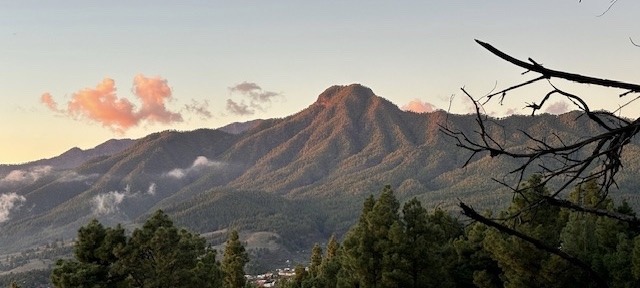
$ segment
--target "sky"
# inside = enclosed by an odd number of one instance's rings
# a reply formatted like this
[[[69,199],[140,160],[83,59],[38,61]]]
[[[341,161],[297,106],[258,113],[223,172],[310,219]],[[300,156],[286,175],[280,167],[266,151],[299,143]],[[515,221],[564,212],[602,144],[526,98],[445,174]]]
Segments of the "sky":
[[[548,68],[636,83],[640,82],[640,47],[635,47],[630,40],[640,43],[640,1],[619,1],[609,10],[610,0],[468,1],[184,1],[68,1],[0,0],[0,101],[0,164],[16,164],[58,155],[73,147],[89,149],[111,138],[140,138],[151,133],[166,130],[186,131],[201,128],[217,128],[233,122],[289,116],[311,105],[320,93],[330,86],[361,83],[402,108],[420,112],[442,109],[455,113],[470,113],[470,103],[461,92],[461,86],[477,98],[495,89],[505,88],[535,77],[493,56],[473,41],[478,38],[524,61],[529,57]],[[499,117],[515,113],[529,113],[523,106],[538,100],[549,88],[545,85],[536,85],[511,94],[503,103],[485,107],[487,113]],[[583,95],[594,108],[615,110],[631,98],[618,98],[619,92],[558,82],[571,92]],[[552,98],[544,112],[559,113],[574,109],[565,99]],[[633,103],[618,112],[627,117],[637,117],[640,105]]]

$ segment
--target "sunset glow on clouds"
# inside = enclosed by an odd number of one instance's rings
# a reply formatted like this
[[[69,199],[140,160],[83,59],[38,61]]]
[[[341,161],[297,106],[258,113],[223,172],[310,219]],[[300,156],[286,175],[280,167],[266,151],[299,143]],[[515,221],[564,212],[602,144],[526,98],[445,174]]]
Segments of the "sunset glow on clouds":
[[[602,17],[595,17],[608,8],[609,1],[535,1],[474,1],[462,6],[450,1],[412,1],[399,5],[365,5],[358,1],[336,1],[330,5],[317,1],[255,1],[250,8],[243,1],[202,1],[187,5],[178,1],[155,1],[153,6],[137,1],[122,6],[106,1],[74,1],[72,5],[64,1],[5,1],[0,49],[2,57],[0,95],[11,101],[0,107],[5,124],[3,133],[8,141],[0,141],[0,158],[2,164],[15,164],[54,156],[73,147],[90,148],[114,136],[114,131],[135,139],[169,128],[184,131],[206,127],[213,128],[256,118],[281,118],[298,112],[314,102],[319,94],[329,86],[362,83],[400,107],[416,97],[448,112],[465,114],[476,112],[473,105],[458,89],[465,86],[479,98],[492,88],[503,89],[527,80],[530,75],[518,75],[520,71],[478,46],[474,39],[486,41],[522,61],[530,57],[551,67],[587,75],[633,82],[640,78],[638,49],[629,42],[629,36],[637,43],[640,38],[637,17],[640,1],[627,1]],[[591,108],[614,110],[627,102],[627,98],[605,97],[596,92]],[[523,114],[531,114],[522,98],[510,97],[505,106],[485,107],[490,111],[513,111]],[[640,109],[639,101],[621,111],[632,118]],[[541,85],[525,91],[529,96],[549,92]],[[140,71],[167,77],[171,82],[153,77],[135,76]],[[533,21],[523,21],[522,12],[540,16]],[[503,17],[477,11],[504,11]],[[434,108],[412,106],[411,111],[427,111]],[[590,33],[575,33],[575,27],[584,27]],[[590,87],[577,87],[576,93],[591,91]],[[132,85],[134,78],[149,80]],[[143,93],[142,89],[155,89],[155,93]],[[91,21],[87,19],[109,19],[118,21]],[[482,25],[468,25],[469,18]],[[458,94],[454,102],[445,96]]]
[[[156,122],[166,124],[183,121],[181,113],[169,111],[165,105],[172,95],[171,90],[166,80],[158,77],[146,77],[141,74],[134,76],[133,92],[141,102],[140,108],[126,98],[118,97],[114,79],[106,78],[94,88],[86,88],[74,93],[65,110],[59,109],[57,103],[49,93],[44,93],[41,97],[41,102],[54,112],[62,113],[78,119],[83,118],[95,121],[117,132],[123,132],[146,121],[152,123]]]
[[[418,99],[414,99],[407,104],[401,107],[402,110],[415,112],[418,113],[432,112],[436,110],[436,106],[426,102],[424,102]]]

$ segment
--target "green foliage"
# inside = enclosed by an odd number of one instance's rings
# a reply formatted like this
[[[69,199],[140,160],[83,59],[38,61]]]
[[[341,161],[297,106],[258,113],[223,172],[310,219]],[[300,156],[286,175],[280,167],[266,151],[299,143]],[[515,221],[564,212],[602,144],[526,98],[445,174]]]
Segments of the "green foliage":
[[[221,268],[224,274],[224,288],[241,288],[245,286],[246,282],[244,270],[244,266],[249,262],[249,257],[242,243],[240,242],[238,232],[232,229],[226,242]]]
[[[555,272],[567,268],[567,264],[556,260],[553,256],[538,249],[529,243],[514,236],[509,236],[492,229],[487,232],[483,245],[503,271],[502,275],[505,287],[544,287],[559,283],[559,276]],[[521,194],[514,197],[512,204],[499,217],[506,219],[505,224],[521,232],[541,240],[550,247],[557,247],[561,246],[560,231],[566,222],[566,218],[559,208],[542,202],[534,209],[528,209],[529,205],[538,202],[543,195],[548,195],[548,191],[541,183],[541,178],[537,176],[532,176],[525,185],[529,187]],[[567,285],[573,279],[566,279]]]
[[[453,240],[462,234],[462,227],[458,222],[443,211],[437,210],[432,214],[428,213],[415,198],[403,205],[402,217],[399,213],[399,205],[390,186],[386,186],[376,201],[371,197],[366,200],[363,206],[363,212],[357,225],[354,226],[344,240],[340,268],[336,285],[328,285],[327,287],[346,287],[356,285],[360,287],[455,287],[453,268],[457,257],[453,248]],[[328,283],[334,283],[327,279],[323,279]]]
[[[581,212],[571,211],[566,225],[561,232],[562,247],[564,251],[576,256],[593,267],[600,276],[608,280],[612,287],[630,287],[640,285],[638,276],[630,277],[633,273],[633,259],[634,239],[638,233],[630,230],[627,224],[611,219]],[[624,213],[634,213],[624,203],[618,208],[614,207],[613,201],[604,194],[595,182],[591,181],[577,187],[570,193],[569,198],[575,203],[587,208],[595,208],[610,211],[620,211]],[[587,288],[589,283],[581,279],[573,280],[577,284],[581,280]]]
[[[319,272],[316,278],[316,282],[318,287],[336,287],[338,281],[337,277],[342,267],[341,258],[341,248],[339,243],[334,235],[332,235],[329,240],[327,247],[325,256],[323,257],[319,268]],[[313,259],[313,253],[312,256]]]
[[[548,195],[548,191],[541,183],[540,177],[533,175],[526,184],[527,189],[521,194],[516,196],[509,207],[499,215],[504,224],[524,234],[540,240],[549,247],[558,247],[564,252],[577,258],[591,267],[611,287],[637,287],[640,283],[636,274],[638,243],[634,239],[638,234],[625,223],[588,213],[559,208],[541,200],[543,196]],[[455,242],[456,251],[463,261],[459,263],[465,284],[470,281],[479,287],[596,287],[592,277],[588,272],[573,265],[558,256],[542,251],[531,244],[517,237],[504,234],[479,224],[475,224],[466,229],[465,236]],[[571,202],[586,208],[597,209],[630,214],[634,213],[630,207],[624,204],[616,208],[610,198],[593,181],[579,185],[568,195]],[[529,208],[535,203],[535,209]]]
[[[459,287],[470,287],[474,286],[487,288],[494,287],[502,287],[502,281],[500,278],[501,270],[496,261],[491,258],[491,254],[484,248],[484,240],[487,236],[488,227],[480,223],[473,223],[466,228],[464,235],[453,241],[453,245],[458,256],[458,260],[456,263],[456,282]]]
[[[320,273],[320,267],[323,261],[322,256],[322,249],[319,244],[316,243],[313,247],[310,262],[309,268],[309,272],[311,277],[317,277]]]
[[[57,287],[220,287],[222,276],[215,251],[207,248],[204,239],[185,230],[176,228],[166,214],[160,210],[147,220],[141,229],[135,229],[130,237],[126,237],[123,230],[119,225],[115,228],[105,228],[95,219],[79,230],[73,259],[58,261],[51,275],[52,282]]]
[[[401,215],[398,211],[399,205],[390,187],[386,186],[377,200],[372,195],[364,201],[360,218],[347,234],[341,246],[333,236],[329,241],[325,256],[321,257],[321,248],[316,244],[312,250],[309,272],[298,270],[300,276],[284,282],[282,287],[519,287],[595,287],[592,276],[558,256],[545,252],[514,236],[503,234],[480,223],[473,223],[465,228],[458,221],[443,210],[437,209],[429,213],[416,198],[403,204]],[[640,236],[625,223],[587,213],[561,209],[538,200],[549,193],[537,176],[532,176],[528,181],[522,194],[515,196],[511,205],[499,214],[504,224],[522,233],[539,239],[551,247],[557,247],[587,263],[612,287],[640,287]],[[633,210],[624,203],[618,207],[591,181],[575,188],[568,198],[585,208],[595,208],[633,215]],[[535,203],[535,209],[528,209]]]
[[[52,283],[57,287],[111,287],[116,286],[124,281],[125,275],[118,271],[116,264],[118,258],[115,253],[126,245],[126,239],[123,228],[119,226],[115,228],[104,228],[98,221],[94,219],[85,226],[79,229],[77,240],[74,253],[76,259],[64,260],[58,260],[51,276]]]

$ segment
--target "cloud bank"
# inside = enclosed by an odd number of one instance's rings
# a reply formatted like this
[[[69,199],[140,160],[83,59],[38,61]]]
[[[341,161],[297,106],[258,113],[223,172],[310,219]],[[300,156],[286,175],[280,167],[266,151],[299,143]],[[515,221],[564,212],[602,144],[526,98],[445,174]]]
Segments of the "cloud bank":
[[[418,99],[414,99],[405,105],[401,107],[402,110],[415,112],[418,113],[432,112],[436,110],[436,106],[427,102],[424,102]]]
[[[168,124],[175,122],[182,122],[182,114],[169,111],[166,106],[166,102],[171,100],[172,95],[171,90],[166,80],[158,77],[149,77],[139,74],[134,77],[133,92],[140,102],[139,108],[127,99],[118,97],[114,79],[106,78],[94,88],[86,88],[72,94],[71,100],[67,104],[66,109],[60,109],[57,103],[49,93],[44,93],[41,97],[41,102],[54,112],[62,113],[75,118],[85,118],[99,123],[115,131],[122,132],[143,122]]]
[[[108,214],[113,213],[119,210],[118,206],[124,199],[127,193],[129,193],[129,187],[128,185],[124,192],[112,191],[105,194],[96,195],[93,199],[94,208],[93,212],[97,215],[104,215]]]
[[[98,215],[105,215],[117,212],[119,211],[119,206],[124,200],[129,198],[133,198],[146,195],[153,196],[156,194],[156,184],[152,182],[149,185],[149,186],[145,192],[140,192],[132,193],[129,185],[127,185],[123,191],[112,191],[102,194],[97,195],[92,198],[93,214]]]
[[[239,95],[243,99],[236,101],[228,98],[226,108],[228,112],[238,115],[252,115],[256,113],[256,111],[264,111],[269,108],[272,100],[277,97],[282,97],[281,93],[263,90],[260,86],[255,83],[246,81],[229,88],[229,91],[233,94]]]
[[[181,179],[192,173],[198,172],[205,168],[210,167],[221,167],[224,163],[217,161],[212,161],[208,159],[204,156],[198,156],[190,167],[186,168],[177,168],[170,171],[166,173],[166,176],[177,179]]]
[[[10,219],[9,216],[10,212],[15,209],[18,209],[22,203],[26,201],[25,197],[12,192],[13,193],[3,194],[0,195],[0,223],[5,222]]]
[[[45,176],[51,173],[54,169],[50,166],[38,166],[23,170],[13,170],[7,174],[4,178],[0,179],[0,184],[17,184],[32,183]]]

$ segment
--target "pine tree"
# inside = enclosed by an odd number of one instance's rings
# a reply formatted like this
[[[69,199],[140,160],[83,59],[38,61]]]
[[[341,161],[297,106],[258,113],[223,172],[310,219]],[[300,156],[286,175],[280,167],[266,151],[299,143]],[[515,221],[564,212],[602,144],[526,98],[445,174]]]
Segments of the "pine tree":
[[[483,243],[489,229],[486,225],[476,222],[467,227],[463,236],[452,242],[458,257],[455,279],[458,287],[471,287],[475,286],[481,288],[493,288],[504,287],[500,275],[502,272],[496,261],[492,259],[490,254],[485,248]]]
[[[57,287],[108,287],[115,286],[123,282],[126,275],[125,273],[119,273],[116,268],[116,262],[118,259],[115,254],[118,249],[122,249],[126,243],[126,238],[124,234],[124,229],[118,225],[116,228],[106,228],[96,220],[92,219],[86,226],[80,228],[78,234],[78,239],[75,245],[74,253],[75,259],[62,259],[57,261],[51,276],[52,283]]]
[[[178,229],[163,211],[159,210],[146,221],[142,228],[134,230],[126,246],[120,253],[121,259],[120,264],[122,271],[127,271],[132,285],[143,287],[171,287],[201,285],[206,283],[200,283],[195,271],[198,263],[202,261],[200,257],[206,254],[206,242],[204,238],[193,234],[183,229]]]
[[[628,277],[633,274],[633,262],[632,257],[634,246],[633,239],[637,234],[631,233],[627,224],[608,218],[582,212],[570,211],[567,223],[561,233],[562,246],[563,250],[590,264],[597,273],[614,287],[631,287],[639,285],[638,278]],[[625,213],[633,213],[632,209],[624,205],[616,209],[612,200],[604,194],[595,181],[590,181],[577,187],[570,193],[569,200],[585,208],[593,208],[611,211],[619,211]],[[586,277],[575,277],[579,279],[570,279],[574,283],[581,283],[585,287],[589,287],[590,283]],[[584,274],[583,271],[573,268],[575,274]]]
[[[514,236],[508,236],[492,229],[487,231],[487,235],[483,242],[485,248],[503,271],[504,287],[545,287],[558,285],[557,271],[560,271],[564,262],[560,262],[553,256],[536,248],[532,245]],[[526,184],[528,188],[522,194],[515,197],[507,210],[501,214],[500,218],[508,219],[505,224],[523,233],[539,239],[549,246],[558,248],[561,244],[560,232],[566,221],[566,217],[561,213],[559,208],[540,201],[543,195],[548,195],[548,191],[542,184],[540,176],[535,175],[530,178]],[[533,203],[539,203],[535,210],[526,208]]]
[[[93,220],[79,230],[78,239],[75,245],[75,259],[57,261],[51,277],[53,284],[57,287],[221,287],[219,263],[215,259],[215,251],[205,247],[205,239],[188,231],[174,227],[168,216],[161,211],[157,211],[151,218],[146,221],[142,228],[134,230],[129,240],[124,233],[124,229],[119,225],[114,228],[104,228],[97,220]]]
[[[341,264],[339,256],[340,246],[335,236],[336,235],[332,235],[328,242],[325,256],[322,258],[322,262],[319,269],[319,287],[324,287],[333,288],[337,286],[337,276],[341,268]]]
[[[366,288],[371,287],[382,287],[395,281],[393,270],[396,268],[397,257],[393,257],[393,243],[389,236],[393,226],[400,226],[398,213],[399,203],[393,193],[391,187],[387,184],[377,200],[372,197],[367,198],[363,205],[363,210],[357,225],[347,234],[344,243],[344,256],[342,264],[343,268],[340,273],[338,287],[354,285]]]
[[[309,267],[309,272],[311,277],[317,277],[319,274],[319,270],[322,263],[322,249],[318,243],[315,243],[312,249],[311,259]]]
[[[224,288],[241,288],[245,286],[246,280],[244,272],[244,266],[249,262],[249,257],[242,243],[240,242],[238,233],[236,230],[232,230],[226,242],[222,264],[222,270],[224,274]]]

